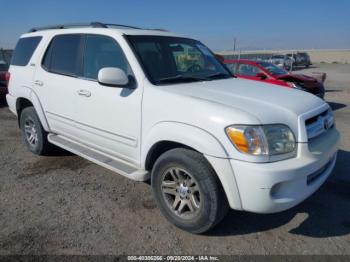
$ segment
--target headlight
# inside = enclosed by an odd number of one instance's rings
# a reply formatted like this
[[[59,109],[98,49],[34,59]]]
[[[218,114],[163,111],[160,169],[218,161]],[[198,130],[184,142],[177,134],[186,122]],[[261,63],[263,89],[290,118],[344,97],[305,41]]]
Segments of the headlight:
[[[296,145],[294,135],[288,126],[277,124],[275,125],[253,126],[234,125],[226,128],[226,133],[231,141],[238,150],[244,153],[252,155],[277,155],[294,152]]]

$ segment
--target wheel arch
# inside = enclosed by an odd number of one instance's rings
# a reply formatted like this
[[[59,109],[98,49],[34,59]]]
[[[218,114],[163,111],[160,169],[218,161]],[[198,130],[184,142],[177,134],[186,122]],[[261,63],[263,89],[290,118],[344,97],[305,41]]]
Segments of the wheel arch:
[[[143,140],[144,141],[142,149],[142,157],[141,161],[144,168],[148,165],[152,154],[154,155],[154,151],[165,152],[164,149],[160,150],[160,147],[172,149],[177,146],[180,147],[189,148],[206,155],[223,158],[227,158],[228,154],[222,145],[216,137],[207,131],[198,127],[191,125],[178,122],[160,122],[152,127],[147,133],[147,134]]]
[[[149,171],[151,171],[157,159],[164,153],[172,149],[177,148],[184,148],[192,150],[198,152],[198,151],[191,147],[181,143],[168,140],[161,140],[163,141],[159,141],[152,146],[149,150],[146,157],[145,162],[145,169]]]
[[[49,132],[49,126],[45,115],[42,106],[38,97],[32,89],[26,88],[26,92],[23,92],[16,100],[16,110],[18,118],[18,124],[19,122],[21,112],[22,112],[26,107],[33,106],[36,112],[45,131]]]

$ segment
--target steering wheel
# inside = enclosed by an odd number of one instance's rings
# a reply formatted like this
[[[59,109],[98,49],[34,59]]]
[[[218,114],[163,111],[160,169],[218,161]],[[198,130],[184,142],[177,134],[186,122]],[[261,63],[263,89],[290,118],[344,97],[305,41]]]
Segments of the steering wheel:
[[[202,67],[198,64],[194,64],[190,66],[187,70],[187,72],[192,72],[190,73],[201,71]]]

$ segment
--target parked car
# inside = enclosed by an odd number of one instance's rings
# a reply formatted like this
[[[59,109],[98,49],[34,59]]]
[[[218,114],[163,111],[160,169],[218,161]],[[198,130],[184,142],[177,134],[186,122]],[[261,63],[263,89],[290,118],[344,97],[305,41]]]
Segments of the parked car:
[[[289,57],[286,55],[274,55],[270,57],[271,58],[266,61],[276,65],[277,66],[284,69],[288,70],[292,69],[292,68],[294,61],[291,57]]]
[[[294,88],[308,92],[313,94],[323,99],[325,92],[323,82],[313,77],[301,74],[294,74],[282,69],[271,63],[263,61],[239,60],[225,60],[224,62],[230,70],[234,75],[240,78],[264,82],[281,86],[286,87]]]
[[[5,96],[8,92],[7,86],[8,82],[8,71],[9,65],[3,61],[0,61],[0,98]]]
[[[10,110],[17,115],[24,143],[33,154],[46,155],[52,148],[52,143],[133,180],[142,181],[150,179],[155,199],[161,211],[167,219],[180,228],[195,233],[202,233],[214,227],[225,215],[229,208],[260,213],[273,213],[288,209],[303,201],[317,190],[330,175],[336,162],[339,134],[335,126],[332,111],[327,103],[311,94],[292,89],[284,89],[262,83],[234,78],[226,67],[218,61],[213,53],[199,41],[165,31],[140,29],[126,26],[93,23],[88,25],[62,25],[51,27],[37,28],[21,36],[17,44],[10,67],[9,93],[7,99]]]
[[[303,52],[296,52],[298,53],[287,54],[287,56],[293,60],[293,67],[303,66],[307,68],[311,65],[312,65],[311,60],[308,54],[309,53]]]

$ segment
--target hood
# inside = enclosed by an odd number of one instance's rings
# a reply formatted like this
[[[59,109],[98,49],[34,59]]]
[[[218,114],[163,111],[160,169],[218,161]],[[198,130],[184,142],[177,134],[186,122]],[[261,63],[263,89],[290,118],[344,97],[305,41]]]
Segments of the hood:
[[[306,82],[317,82],[317,79],[313,77],[301,74],[285,74],[287,75],[276,76],[277,79],[288,81]]]
[[[172,92],[206,102],[210,102],[222,106],[227,109],[232,108],[232,114],[242,111],[251,115],[258,119],[260,124],[266,124],[281,123],[290,126],[297,135],[298,131],[298,116],[323,105],[325,102],[319,98],[306,92],[290,88],[282,88],[279,86],[266,84],[258,82],[234,78],[222,80],[201,82],[189,83],[166,86],[167,91]]]

